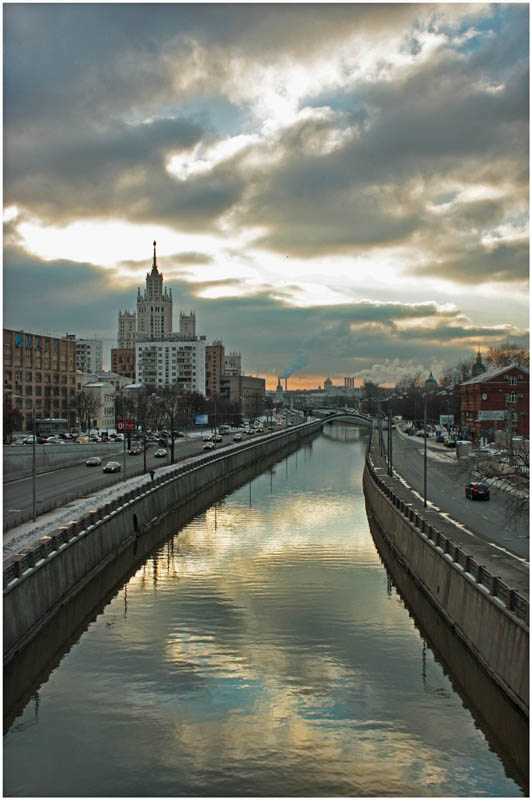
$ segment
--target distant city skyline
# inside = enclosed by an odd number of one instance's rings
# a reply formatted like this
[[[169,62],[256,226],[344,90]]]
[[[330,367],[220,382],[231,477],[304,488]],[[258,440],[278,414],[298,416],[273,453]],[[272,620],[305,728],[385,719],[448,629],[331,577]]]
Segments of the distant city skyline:
[[[42,4],[4,3],[4,327],[104,340],[104,365],[110,369],[110,347],[116,346],[118,311],[135,308],[137,290],[151,265],[153,239],[157,241],[158,264],[174,300],[174,328],[180,311],[196,312],[198,333],[241,353],[244,372],[265,377],[270,390],[290,369],[289,388],[317,388],[328,377],[342,386],[343,376],[389,384],[418,371],[438,376],[446,366],[507,339],[528,347],[529,302],[528,185],[529,7],[525,4]]]

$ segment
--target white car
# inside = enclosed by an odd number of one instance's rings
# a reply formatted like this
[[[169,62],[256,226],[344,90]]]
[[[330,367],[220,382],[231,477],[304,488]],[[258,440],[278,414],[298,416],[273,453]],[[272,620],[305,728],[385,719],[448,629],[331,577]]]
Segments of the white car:
[[[206,441],[203,446],[203,449],[206,450],[211,450],[215,448],[215,445],[213,441]]]
[[[236,433],[233,437],[233,441],[235,442],[239,442],[242,441],[242,434],[240,433]]]

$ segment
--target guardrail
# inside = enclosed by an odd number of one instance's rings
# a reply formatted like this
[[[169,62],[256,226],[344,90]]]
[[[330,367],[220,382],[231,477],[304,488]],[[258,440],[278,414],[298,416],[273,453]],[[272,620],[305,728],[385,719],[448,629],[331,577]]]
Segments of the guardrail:
[[[58,527],[55,533],[40,538],[35,545],[23,548],[20,553],[13,555],[4,563],[3,570],[4,591],[15,581],[19,580],[26,572],[39,566],[72,541],[86,534],[101,523],[120,511],[126,506],[166,484],[202,467],[207,463],[224,458],[232,453],[253,449],[265,441],[265,436],[251,441],[247,440],[239,444],[232,445],[230,450],[216,451],[207,455],[192,457],[195,461],[178,465],[172,470],[156,478],[127,491],[119,497],[87,513],[79,520],[73,521],[67,525]],[[290,436],[306,427],[309,423],[303,423],[268,435],[268,441]],[[109,484],[104,484],[107,489]]]
[[[499,578],[491,574],[484,566],[477,563],[473,557],[468,555],[450,539],[427,522],[419,513],[401,499],[393,490],[376,472],[370,455],[371,439],[370,433],[366,455],[367,466],[374,482],[396,508],[416,529],[427,541],[441,552],[442,557],[446,557],[470,576],[477,585],[487,590],[490,595],[501,601],[508,610],[525,622],[529,625],[529,602],[516,591],[512,589]]]

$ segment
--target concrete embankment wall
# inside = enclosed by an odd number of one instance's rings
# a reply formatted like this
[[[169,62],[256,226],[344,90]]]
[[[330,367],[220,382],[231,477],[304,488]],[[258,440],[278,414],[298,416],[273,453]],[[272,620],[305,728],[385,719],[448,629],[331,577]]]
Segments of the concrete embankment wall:
[[[529,698],[529,626],[520,616],[519,598],[479,566],[459,548],[432,527],[424,523],[422,516],[413,510],[412,505],[400,500],[375,471],[369,449],[363,481],[368,511],[396,558],[457,636],[461,639],[482,667],[516,705],[528,716]]]
[[[161,523],[180,507],[191,505],[198,509],[198,500],[209,488],[293,446],[322,429],[319,421],[296,426],[260,439],[233,446],[227,450],[189,459],[152,482],[126,492],[118,499],[104,505],[82,519],[61,528],[51,536],[42,537],[35,545],[10,559],[4,565],[4,600],[3,604],[4,664],[8,664],[47,624],[62,606],[91,581],[122,552],[133,545],[134,552],[146,550],[155,544],[149,533],[154,529],[165,530]]]

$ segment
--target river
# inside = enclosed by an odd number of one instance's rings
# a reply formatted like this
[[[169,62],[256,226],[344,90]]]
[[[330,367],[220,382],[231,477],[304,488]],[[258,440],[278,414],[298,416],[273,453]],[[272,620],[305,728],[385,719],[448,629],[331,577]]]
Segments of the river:
[[[520,796],[524,794],[488,741],[415,624],[382,563],[369,529],[362,486],[366,434],[361,428],[337,425],[201,514],[157,549],[103,608],[16,717],[4,737],[4,796],[381,796]]]

